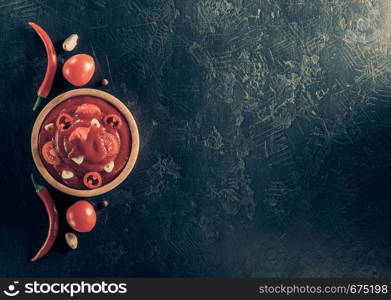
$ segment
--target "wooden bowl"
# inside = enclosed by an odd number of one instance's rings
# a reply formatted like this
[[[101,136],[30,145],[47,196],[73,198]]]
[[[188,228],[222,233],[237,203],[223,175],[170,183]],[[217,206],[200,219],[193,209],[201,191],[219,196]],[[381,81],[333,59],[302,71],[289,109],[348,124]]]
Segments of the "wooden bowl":
[[[40,173],[47,182],[55,188],[67,194],[80,197],[90,197],[103,194],[113,189],[125,180],[135,165],[139,150],[139,135],[137,125],[131,113],[123,103],[115,97],[110,94],[100,90],[83,88],[85,89],[77,89],[66,92],[58,96],[49,102],[42,110],[38,116],[33,127],[31,138],[31,149],[34,162]],[[127,121],[131,132],[131,148],[129,158],[123,170],[110,182],[105,185],[95,189],[87,190],[82,190],[71,188],[56,180],[48,171],[43,163],[39,154],[38,143],[39,135],[42,124],[49,112],[60,103],[70,98],[83,95],[94,96],[106,101],[113,105],[124,117]]]

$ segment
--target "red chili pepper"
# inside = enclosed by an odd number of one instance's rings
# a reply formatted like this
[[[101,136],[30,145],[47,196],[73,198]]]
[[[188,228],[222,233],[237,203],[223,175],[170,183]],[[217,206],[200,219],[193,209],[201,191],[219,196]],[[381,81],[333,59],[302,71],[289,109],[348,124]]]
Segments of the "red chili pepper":
[[[119,116],[115,114],[109,114],[104,117],[104,121],[105,123],[113,128],[118,129],[122,126],[122,122]]]
[[[64,131],[68,129],[69,129],[72,124],[73,120],[72,116],[71,116],[67,113],[61,113],[58,117],[56,121],[56,126],[59,130],[63,130]]]
[[[31,260],[31,262],[35,262],[47,254],[52,247],[57,237],[59,228],[59,215],[53,200],[48,190],[44,186],[40,185],[35,182],[33,174],[31,174],[31,179],[35,188],[36,192],[41,199],[45,206],[48,215],[49,223],[48,233],[45,242],[37,253]]]
[[[91,189],[94,189],[100,187],[102,184],[102,179],[101,175],[97,172],[89,172],[84,175],[83,182],[85,186]]]
[[[45,76],[37,92],[37,98],[35,103],[33,107],[33,112],[37,109],[40,104],[42,98],[47,98],[49,94],[52,87],[56,72],[57,68],[57,58],[54,46],[49,36],[41,27],[36,24],[32,22],[28,22],[28,25],[32,27],[36,32],[39,36],[43,42],[46,50],[47,56],[47,67]]]

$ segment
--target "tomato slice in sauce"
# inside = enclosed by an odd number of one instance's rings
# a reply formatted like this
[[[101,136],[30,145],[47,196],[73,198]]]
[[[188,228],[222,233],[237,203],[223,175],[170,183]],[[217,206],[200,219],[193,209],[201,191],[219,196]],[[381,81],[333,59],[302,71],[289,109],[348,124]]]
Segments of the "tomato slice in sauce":
[[[54,143],[53,141],[48,141],[50,142],[45,143],[42,148],[42,153],[44,160],[48,163],[52,165],[59,165],[61,164],[61,160],[55,148]]]
[[[108,126],[110,126],[115,129],[119,129],[122,125],[122,121],[121,119],[118,115],[114,114],[109,114],[105,116],[103,120]]]
[[[86,103],[79,106],[78,106],[75,112],[76,115],[86,118],[90,118],[99,117],[101,116],[101,112],[100,108],[96,105],[94,104]]]
[[[73,118],[67,113],[62,112],[58,117],[56,121],[56,127],[60,130],[66,130],[70,128],[73,122]]]
[[[84,175],[83,182],[86,187],[92,189],[100,187],[102,184],[102,179],[101,175],[97,172],[89,172]]]
[[[107,156],[114,156],[118,154],[119,150],[119,143],[116,137],[112,134],[105,132],[102,137],[105,149],[106,149]]]

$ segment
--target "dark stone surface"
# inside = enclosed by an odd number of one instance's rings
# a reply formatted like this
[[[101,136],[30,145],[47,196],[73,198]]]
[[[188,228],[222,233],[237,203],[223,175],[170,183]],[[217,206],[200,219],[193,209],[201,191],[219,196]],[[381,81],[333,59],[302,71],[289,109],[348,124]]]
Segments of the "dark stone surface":
[[[88,1],[4,0],[0,2],[0,100],[1,142],[0,276],[221,276],[225,277],[290,276],[300,277],[391,276],[390,128],[391,10],[388,1],[296,0],[177,0]],[[80,34],[79,47],[70,54],[85,53],[93,54],[99,64],[96,82],[105,76],[111,82],[105,90],[122,99],[136,117],[141,135],[141,151],[136,167],[125,183],[110,193],[89,200],[97,203],[105,199],[110,202],[109,208],[99,211],[99,223],[92,233],[79,235],[79,249],[68,251],[62,236],[68,229],[63,221],[60,236],[52,252],[39,262],[32,264],[29,260],[44,240],[47,229],[47,221],[43,206],[35,194],[29,179],[30,172],[36,172],[30,153],[30,132],[36,115],[31,108],[46,65],[44,48],[34,32],[25,23],[33,20],[47,30],[60,50],[61,41],[72,33]],[[75,199],[51,189],[62,214]],[[59,74],[51,97],[71,89]],[[60,62],[70,55],[59,51]]]

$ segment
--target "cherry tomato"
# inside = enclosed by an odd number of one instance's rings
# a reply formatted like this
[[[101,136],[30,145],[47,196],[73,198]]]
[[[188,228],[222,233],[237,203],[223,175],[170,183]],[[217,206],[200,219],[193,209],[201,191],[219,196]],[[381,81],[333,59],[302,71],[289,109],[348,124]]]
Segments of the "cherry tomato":
[[[122,121],[120,117],[118,115],[114,114],[109,114],[104,117],[104,121],[105,123],[113,128],[118,129],[122,126]]]
[[[58,117],[56,121],[56,127],[60,130],[66,130],[70,128],[72,124],[73,120],[73,119],[69,114],[65,113],[61,113]]]
[[[87,118],[98,118],[101,116],[101,112],[100,108],[97,105],[86,103],[77,107],[75,114]]]
[[[84,200],[80,200],[75,203],[67,209],[66,214],[66,219],[70,227],[76,231],[81,232],[90,232],[94,227],[96,223],[96,213],[94,208],[89,202]]]
[[[97,172],[89,172],[85,174],[83,180],[84,185],[89,188],[92,189],[99,187],[102,185],[102,179],[101,175]]]
[[[42,153],[44,160],[48,163],[52,165],[59,165],[61,164],[61,160],[55,148],[54,143],[53,141],[48,141],[50,142],[45,143],[42,148]]]
[[[92,78],[95,71],[95,64],[94,59],[90,56],[86,54],[78,54],[69,58],[64,64],[62,69],[64,78],[74,86],[82,86],[87,84]]]

